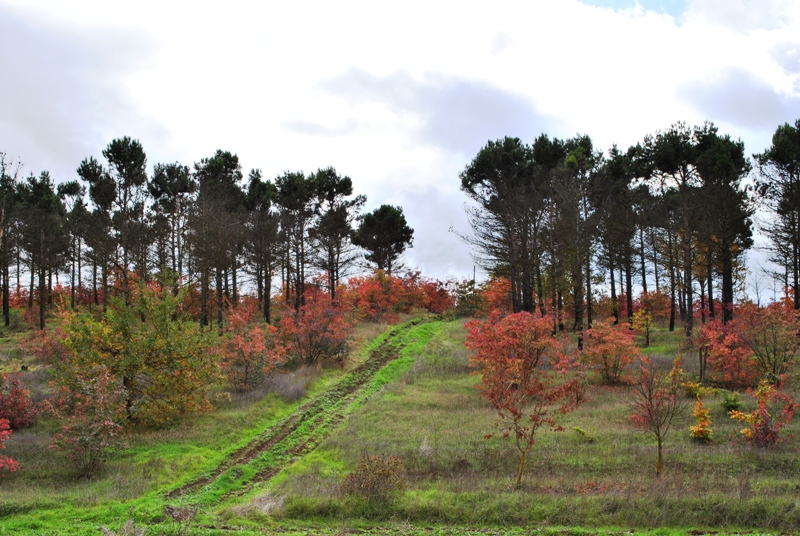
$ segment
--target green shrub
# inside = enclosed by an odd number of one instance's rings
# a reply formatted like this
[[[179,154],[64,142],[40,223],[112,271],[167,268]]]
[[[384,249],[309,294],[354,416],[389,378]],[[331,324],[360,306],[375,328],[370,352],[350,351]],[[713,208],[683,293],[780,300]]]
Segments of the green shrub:
[[[722,394],[721,406],[725,409],[726,412],[737,411],[741,410],[743,404],[741,400],[738,392],[734,391],[723,391]]]

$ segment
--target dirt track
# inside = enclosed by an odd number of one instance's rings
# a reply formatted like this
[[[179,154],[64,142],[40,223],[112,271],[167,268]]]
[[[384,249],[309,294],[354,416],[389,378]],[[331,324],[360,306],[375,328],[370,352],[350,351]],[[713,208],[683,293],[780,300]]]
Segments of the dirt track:
[[[246,493],[257,483],[270,479],[282,469],[313,449],[327,437],[345,418],[343,411],[360,393],[382,367],[399,356],[402,347],[397,340],[399,335],[427,320],[418,319],[393,329],[381,344],[371,351],[367,359],[327,390],[300,407],[282,420],[267,429],[247,445],[231,454],[211,472],[165,494],[166,500],[179,500],[186,503],[193,503],[206,491],[213,488],[224,475],[231,476],[225,486],[226,492],[214,495],[215,502]],[[256,469],[255,477],[238,481],[244,467],[252,463]],[[272,452],[271,461],[258,463],[259,456]],[[231,478],[236,483],[231,486]]]

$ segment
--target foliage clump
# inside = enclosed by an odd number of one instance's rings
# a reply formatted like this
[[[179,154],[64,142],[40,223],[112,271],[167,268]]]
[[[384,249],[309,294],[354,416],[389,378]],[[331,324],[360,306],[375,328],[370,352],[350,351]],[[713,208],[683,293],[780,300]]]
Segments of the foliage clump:
[[[629,329],[627,325],[613,325],[614,319],[610,318],[603,322],[595,322],[592,327],[585,332],[584,348],[581,353],[580,362],[597,373],[602,384],[612,386],[620,384],[623,380],[623,374],[628,366],[640,355],[639,351],[634,342],[634,332]]]
[[[702,400],[699,396],[695,402],[692,414],[697,423],[689,426],[690,437],[694,440],[701,443],[710,443],[713,437],[713,431],[711,427],[711,413],[709,408],[703,404]]]
[[[134,296],[129,306],[121,300],[113,299],[107,311],[98,319],[88,314],[65,312],[62,324],[63,336],[60,342],[66,351],[63,359],[54,361],[55,382],[58,387],[65,387],[77,393],[98,367],[106,369],[114,381],[120,382],[126,394],[125,410],[129,420],[148,425],[164,425],[182,415],[211,410],[207,387],[216,381],[219,375],[217,359],[212,350],[211,335],[200,331],[197,326],[184,318],[183,304],[185,296],[184,289],[174,296],[170,284],[151,283],[139,287],[138,296]]]
[[[256,311],[255,302],[247,302],[230,309],[225,336],[218,346],[221,367],[227,376],[229,385],[240,392],[252,390],[266,379],[272,371],[286,360],[286,348],[279,343],[276,328],[265,323],[255,321]]]
[[[406,489],[407,482],[402,461],[396,456],[364,453],[357,468],[344,479],[341,488],[341,492],[346,495],[356,496],[372,503],[385,503]]]
[[[7,456],[0,456],[0,475],[6,472],[14,472],[18,470],[19,465],[17,461]],[[0,449],[5,449],[5,441],[11,436],[12,432],[8,419],[0,418]]]
[[[763,379],[756,391],[748,390],[749,394],[757,401],[758,408],[748,413],[744,413],[736,410],[730,412],[731,418],[748,424],[748,426],[740,431],[743,438],[760,447],[767,447],[777,444],[780,440],[780,432],[791,420],[797,405],[789,395],[780,391],[773,385]]]
[[[470,321],[464,327],[469,330],[465,346],[473,352],[469,363],[481,377],[479,388],[483,396],[493,405],[499,416],[497,424],[503,437],[512,437],[520,454],[520,462],[515,481],[517,488],[521,483],[527,456],[535,442],[536,432],[542,427],[557,430],[563,429],[558,423],[558,414],[565,414],[575,409],[580,399],[575,393],[580,389],[579,379],[544,367],[548,354],[554,354],[559,344],[551,334],[551,319],[522,312],[502,317],[496,310],[486,322]]]
[[[2,387],[0,387],[0,419],[6,419],[9,425],[12,430],[18,430],[32,425],[35,421],[39,413],[37,405],[32,401],[30,391],[23,387],[20,378],[20,374],[5,374],[2,378]]]
[[[126,406],[127,394],[119,379],[115,378],[109,370],[102,368],[96,368],[90,378],[79,378],[75,386],[62,388],[53,406],[53,414],[66,420],[54,437],[51,448],[65,452],[82,477],[91,478],[103,465],[122,443],[123,423],[126,417]]]
[[[343,360],[349,351],[352,328],[356,323],[345,307],[331,303],[327,296],[317,289],[305,293],[305,304],[296,311],[286,311],[285,316],[279,321],[277,334],[280,342],[285,348],[287,360],[312,365],[325,361],[338,362]]]

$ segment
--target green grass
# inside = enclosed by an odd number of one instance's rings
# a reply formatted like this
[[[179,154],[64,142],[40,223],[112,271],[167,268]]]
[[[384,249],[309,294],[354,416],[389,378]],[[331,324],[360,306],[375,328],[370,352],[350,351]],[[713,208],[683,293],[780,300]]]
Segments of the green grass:
[[[633,428],[628,418],[629,387],[588,389],[589,402],[563,419],[564,432],[540,432],[520,490],[512,487],[519,455],[509,439],[483,437],[494,430],[495,413],[475,388],[478,378],[469,371],[463,321],[435,321],[401,329],[391,341],[402,353],[348,399],[337,401],[332,409],[346,418],[342,422],[324,413],[302,424],[297,434],[245,465],[227,470],[215,483],[173,503],[198,505],[200,512],[187,531],[196,534],[257,534],[274,531],[283,534],[511,534],[574,535],[635,533],[660,535],[686,534],[689,529],[780,532],[800,530],[800,458],[796,441],[800,426],[794,422],[785,433],[788,439],[773,449],[760,450],[730,439],[743,426],[728,419],[718,397],[705,400],[712,411],[715,438],[711,445],[694,444],[688,436],[691,408],[666,438],[664,477],[655,479],[655,444],[649,436]],[[214,469],[229,454],[293,412],[309,398],[288,403],[273,393],[262,397],[235,398],[208,415],[193,417],[164,430],[138,430],[129,437],[129,443],[94,481],[77,480],[59,453],[46,449],[56,423],[45,421],[9,439],[7,452],[23,464],[19,473],[0,479],[0,534],[97,534],[102,524],[117,531],[129,517],[153,534],[179,534],[186,528],[163,517],[164,493]],[[341,480],[356,467],[363,452],[398,455],[406,469],[408,490],[385,504],[376,505],[340,494]],[[346,364],[351,370],[390,337],[387,326],[361,325],[359,342]],[[646,353],[667,369],[680,347],[682,335],[658,328]],[[346,370],[324,369],[309,387],[308,397],[320,395],[345,377]],[[242,489],[241,485],[259,471],[283,460],[293,461],[268,482]],[[315,446],[300,456],[286,456],[286,450],[310,438]],[[0,345],[15,349],[11,333]],[[242,496],[226,497],[226,493],[246,489]],[[745,411],[754,406],[744,395]],[[684,368],[692,372],[690,357]]]
[[[477,378],[468,371],[462,323],[456,322],[443,326],[408,372],[376,394],[350,419],[346,427],[323,443],[313,457],[287,472],[274,491],[286,497],[282,516],[287,519],[367,519],[375,522],[401,518],[413,523],[458,523],[494,526],[553,524],[572,526],[685,527],[796,529],[800,527],[800,506],[796,500],[800,471],[797,443],[790,439],[771,449],[760,450],[730,439],[743,425],[728,418],[716,397],[705,401],[711,408],[715,440],[710,446],[694,443],[688,436],[692,405],[666,438],[664,477],[655,479],[655,444],[651,437],[634,428],[628,418],[630,387],[588,389],[589,402],[563,419],[564,432],[540,432],[527,467],[522,491],[511,486],[519,456],[510,439],[483,437],[494,430],[495,413],[474,388]],[[389,454],[402,458],[410,485],[404,495],[379,509],[342,496],[337,489],[345,475],[354,468],[363,452]],[[680,345],[682,335],[664,330],[657,332],[651,357],[667,369]],[[794,423],[785,437],[795,436],[800,428]]]

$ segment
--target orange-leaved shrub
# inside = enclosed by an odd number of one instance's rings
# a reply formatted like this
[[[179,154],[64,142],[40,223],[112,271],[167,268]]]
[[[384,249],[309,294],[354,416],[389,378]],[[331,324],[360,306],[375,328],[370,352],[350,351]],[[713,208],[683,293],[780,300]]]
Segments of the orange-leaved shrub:
[[[2,387],[0,387],[0,419],[7,419],[10,427],[14,430],[25,428],[33,424],[39,412],[37,406],[31,399],[30,392],[22,386],[19,372],[18,374],[4,374],[2,377]]]
[[[743,438],[760,447],[767,447],[778,443],[780,439],[780,432],[791,420],[797,405],[789,395],[782,392],[767,380],[762,380],[756,390],[748,389],[748,393],[757,401],[758,407],[753,411],[746,413],[735,410],[730,412],[731,418],[746,423],[748,426],[740,431]]]
[[[250,390],[262,383],[272,371],[286,360],[286,347],[278,341],[277,328],[267,324],[257,316],[257,303],[251,300],[241,302],[238,306],[229,308],[225,335],[217,344],[217,351],[220,361],[220,365],[225,373],[231,387],[241,392]]]
[[[503,437],[512,437],[520,454],[520,462],[515,485],[520,486],[528,454],[535,442],[536,432],[542,427],[560,431],[559,416],[576,409],[578,398],[575,394],[580,388],[578,378],[552,369],[559,344],[551,334],[552,328],[551,319],[524,312],[503,316],[495,310],[486,321],[471,320],[464,326],[468,331],[466,346],[471,351],[470,364],[482,377],[478,387],[482,394],[494,407],[500,418],[496,424]]]
[[[602,322],[594,322],[591,328],[585,331],[583,349],[580,354],[580,360],[583,365],[592,370],[598,375],[602,384],[607,385],[617,385],[623,381],[623,374],[628,366],[640,357],[640,352],[634,342],[634,333],[626,323],[615,325],[613,316]]]
[[[8,456],[0,456],[0,476],[5,472],[14,472],[18,470],[19,465],[17,461]],[[8,419],[0,418],[0,449],[5,449],[5,441],[11,436],[12,432]]]

